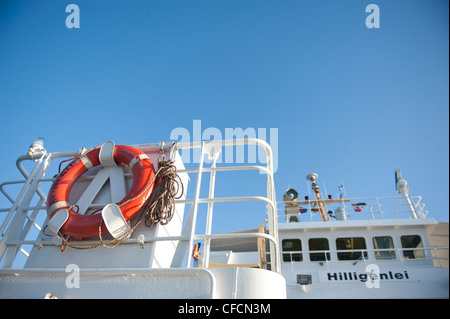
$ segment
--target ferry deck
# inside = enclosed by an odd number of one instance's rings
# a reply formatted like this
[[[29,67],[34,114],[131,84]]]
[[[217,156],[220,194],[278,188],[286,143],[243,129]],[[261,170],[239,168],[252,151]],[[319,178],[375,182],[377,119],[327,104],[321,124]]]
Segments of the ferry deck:
[[[186,143],[158,143],[134,145],[156,164],[161,155],[173,159],[184,188],[180,198],[175,200],[174,217],[167,225],[158,224],[150,228],[140,224],[128,238],[115,246],[114,237],[74,239],[69,242],[61,239],[57,231],[51,236],[48,225],[54,223],[47,215],[47,193],[58,174],[53,175],[60,161],[80,156],[87,150],[48,153],[41,144],[31,146],[28,154],[18,157],[16,165],[24,178],[0,184],[0,190],[10,205],[1,209],[0,274],[0,298],[296,298],[448,298],[448,223],[440,223],[429,217],[420,197],[409,196],[406,184],[398,171],[396,177],[398,197],[346,198],[345,194],[336,199],[323,195],[317,184],[318,174],[307,175],[311,188],[302,200],[295,189],[288,189],[280,202],[276,197],[271,148],[265,141],[254,139],[239,140]],[[87,215],[121,199],[132,186],[133,175],[129,167],[112,165],[91,169],[79,179],[70,192],[69,203],[83,208]],[[225,197],[215,197],[216,174],[245,174],[254,174],[264,192]],[[213,219],[219,219],[220,205],[230,203],[234,205],[225,218],[240,220],[236,217],[243,213],[238,207],[248,210],[248,204],[255,204],[254,228],[220,232],[213,232]],[[252,163],[217,165],[218,156],[224,149],[246,146],[260,148],[266,155],[265,166]],[[195,168],[186,168],[179,153],[184,150],[197,150],[201,156]]]

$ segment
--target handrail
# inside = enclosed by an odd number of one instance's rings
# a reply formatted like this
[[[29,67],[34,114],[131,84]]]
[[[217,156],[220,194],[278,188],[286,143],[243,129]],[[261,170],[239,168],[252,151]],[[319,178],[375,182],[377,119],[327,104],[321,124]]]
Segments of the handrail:
[[[220,239],[243,238],[261,238],[269,240],[278,247],[278,241],[273,237],[265,233],[253,232],[247,233],[222,233],[206,235],[207,234],[197,234],[192,237],[196,240],[205,239]],[[163,236],[152,238],[146,238],[142,241],[136,238],[131,238],[120,244],[124,245],[137,244],[158,242],[163,241],[177,241],[188,240],[190,236]],[[23,240],[21,241],[8,241],[5,243],[7,246],[24,245],[33,245],[41,247],[46,246],[61,246],[61,242],[52,241],[38,242],[35,240]],[[73,243],[77,246],[84,247],[82,246],[87,246],[87,247],[96,245],[100,243],[99,241],[85,240],[83,241],[74,241]]]
[[[444,268],[441,261],[448,261],[449,257],[439,257],[436,250],[449,250],[449,247],[419,247],[417,248],[386,248],[374,249],[370,248],[366,249],[352,249],[340,250],[336,249],[328,250],[316,250],[282,251],[281,254],[291,256],[290,261],[283,261],[283,263],[316,263],[319,261],[293,261],[293,255],[304,254],[308,255],[311,254],[324,254],[325,258],[322,262],[332,263],[337,262],[341,263],[362,261],[371,263],[376,262],[401,262],[399,263],[410,262],[437,261],[439,266],[434,268]],[[334,256],[340,253],[361,253],[361,256],[365,256],[365,253],[370,253],[383,252],[381,251],[395,252],[394,258],[389,258],[385,259],[379,258],[380,259],[370,257],[373,254],[367,254],[368,257],[364,257],[359,259],[345,260],[340,260]],[[404,257],[403,251],[424,251],[424,257],[408,258]],[[327,256],[329,253],[330,259]],[[431,253],[434,252],[434,255]]]
[[[224,238],[263,238],[269,240],[271,263],[271,270],[280,273],[280,259],[278,237],[277,213],[273,173],[273,155],[269,144],[261,139],[251,139],[194,142],[190,143],[177,143],[177,150],[200,148],[202,157],[213,148],[222,148],[226,146],[254,145],[264,149],[266,156],[265,165],[238,165],[234,166],[206,167],[201,166],[196,168],[180,169],[177,173],[198,174],[198,190],[201,182],[201,173],[214,173],[219,172],[251,170],[260,172],[267,175],[267,194],[263,196],[250,196],[207,198],[201,198],[197,190],[195,197],[190,199],[181,199],[175,200],[175,204],[192,204],[195,208],[199,204],[206,203],[212,208],[212,203],[226,202],[259,201],[265,204],[265,209],[269,234],[257,233],[195,234],[195,228],[196,222],[192,222],[192,228],[188,236],[172,236],[152,238],[146,238],[143,242],[172,241],[188,241],[192,246],[193,240],[201,239],[206,241]],[[71,158],[79,155],[81,150],[69,152],[58,152],[42,154],[38,157],[20,156],[16,163],[19,170],[26,179],[0,183],[0,191],[13,205],[9,208],[0,208],[0,212],[9,212],[0,228],[0,234],[5,234],[9,231],[10,221],[19,210],[25,214],[30,223],[34,225],[35,218],[39,212],[46,210],[45,202],[46,197],[39,187],[42,182],[53,182],[55,178],[43,178],[51,161],[57,158]],[[61,244],[52,240],[44,241],[38,236],[34,241],[24,236],[3,236],[1,243],[5,249],[11,247],[8,260],[5,264],[4,254],[0,252],[0,260],[3,260],[3,267],[10,267],[13,261],[12,251],[21,251],[21,245],[45,246]],[[4,187],[13,184],[23,184],[22,191],[16,199],[7,192]],[[147,152],[161,150],[161,144],[142,144],[133,146]],[[22,161],[31,159],[38,162],[29,174],[23,166]],[[23,196],[30,200],[37,193],[41,200],[32,207],[28,201],[22,201]],[[130,238],[122,244],[130,244],[141,243],[138,239]],[[93,241],[76,241],[76,245],[92,245]],[[164,151],[169,151],[173,143],[163,144]],[[91,180],[94,176],[82,176],[80,180]],[[91,208],[105,206],[98,204],[92,204]],[[133,175],[125,173],[124,178],[129,178]],[[189,247],[187,255],[193,250]],[[33,212],[31,217],[28,216],[28,212]],[[189,257],[187,267],[190,267]],[[47,162],[43,162],[45,156]]]
[[[195,210],[196,210],[195,205],[201,202],[211,203],[221,201],[235,201],[250,200],[248,199],[265,201],[268,205],[266,210],[268,223],[269,234],[275,238],[278,238],[278,230],[275,200],[276,202],[273,174],[273,158],[272,151],[268,143],[260,139],[248,138],[250,139],[230,140],[218,140],[203,142],[205,141],[184,143],[178,143],[177,147],[179,150],[195,148],[200,148],[201,152],[201,157],[198,170],[198,183],[199,181],[199,175],[206,171],[203,167],[203,158],[206,153],[206,151],[215,148],[222,148],[226,146],[255,145],[263,148],[266,154],[266,169],[262,169],[267,175],[267,197],[255,196],[251,196],[244,199],[238,199],[237,197],[229,198],[218,198],[201,200],[197,197],[194,202],[194,221],[196,217]],[[278,245],[271,242],[270,247],[270,256],[274,266],[272,269],[276,272],[280,273],[280,259]],[[221,167],[211,167],[210,172],[222,171],[227,170]],[[192,223],[191,237],[195,232],[195,223]],[[246,168],[242,166],[236,166],[237,170]],[[189,248],[192,244],[192,237],[189,241]],[[250,166],[251,169],[256,169],[256,166]]]
[[[385,219],[389,217],[396,219],[411,218],[410,204],[403,202],[404,197],[400,196],[390,196],[386,197],[360,197],[356,198],[326,199],[322,200],[327,206],[330,209],[341,207],[345,209],[345,214],[349,217],[355,217],[355,219],[361,219],[361,217],[368,216],[373,220],[380,219]],[[303,221],[303,216],[308,216],[311,222],[320,217],[318,213],[313,211],[316,207],[317,200],[307,200],[297,202],[298,205],[307,209],[307,213],[298,214]],[[425,219],[428,213],[424,208],[424,204],[421,203],[422,197],[420,196],[410,196],[409,199],[416,202],[414,204],[419,219]],[[295,202],[283,201],[277,201],[277,206],[280,213],[277,217],[280,218],[285,216],[284,211],[284,205],[296,203]],[[359,202],[364,202],[365,204],[362,209],[364,211],[358,212],[354,211],[354,207],[348,203],[356,204]],[[388,202],[394,200],[400,200],[396,203]],[[331,217],[328,221],[332,221]]]

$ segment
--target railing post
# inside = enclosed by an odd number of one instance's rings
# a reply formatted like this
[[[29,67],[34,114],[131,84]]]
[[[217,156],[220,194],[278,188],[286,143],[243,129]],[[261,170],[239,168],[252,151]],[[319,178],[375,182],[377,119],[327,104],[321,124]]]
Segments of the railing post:
[[[209,202],[208,205],[207,213],[206,226],[205,235],[211,235],[212,225],[212,220],[213,206],[214,202]],[[204,255],[203,260],[204,268],[208,268],[209,264],[210,248],[210,244],[211,238],[206,238],[204,242],[204,248],[203,253]],[[212,170],[210,176],[209,195],[209,199],[213,199],[215,191],[215,180],[216,170]],[[220,151],[216,152],[214,148],[211,148],[210,153],[213,159],[213,163],[211,164],[211,168],[215,168],[216,164]]]
[[[15,211],[16,213],[8,228],[7,232],[2,239],[0,246],[5,246],[0,248],[0,257],[5,254],[2,267],[7,268],[11,267],[20,248],[21,244],[19,244],[14,248],[10,248],[6,251],[6,243],[9,239],[20,241],[24,240],[27,235],[32,223],[28,222],[24,225],[28,221],[26,217],[28,213],[26,207],[29,207],[32,198],[39,188],[40,180],[45,174],[51,161],[51,157],[50,154],[44,153],[36,165],[35,168],[39,167],[38,172],[34,168],[28,179],[31,180],[28,189],[21,199],[20,204],[17,203]],[[25,183],[24,188],[28,186],[28,181]]]
[[[198,169],[196,185],[195,194],[193,205],[193,214],[191,228],[189,236],[189,242],[187,254],[188,254],[187,265],[186,267],[190,269],[192,258],[190,254],[193,249],[196,224],[200,192],[202,175],[203,171],[204,157],[204,142],[202,142],[200,152],[200,159]]]
[[[381,219],[384,219],[383,213],[381,207],[380,202],[379,204],[379,199],[377,196],[376,200],[378,207]]]

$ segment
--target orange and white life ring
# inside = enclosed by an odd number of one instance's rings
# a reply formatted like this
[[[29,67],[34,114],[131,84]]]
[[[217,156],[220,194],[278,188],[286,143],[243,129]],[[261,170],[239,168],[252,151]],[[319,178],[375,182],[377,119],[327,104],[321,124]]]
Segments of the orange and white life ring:
[[[99,236],[99,228],[102,223],[101,234],[109,232],[102,221],[102,214],[86,215],[81,215],[74,211],[68,201],[70,192],[75,182],[86,172],[91,168],[100,165],[100,146],[93,149],[87,153],[75,159],[59,174],[50,189],[47,202],[47,211],[50,220],[56,213],[62,209],[68,210],[68,216],[66,220],[59,230],[62,234],[77,238],[85,238]],[[133,183],[128,193],[121,201],[117,203],[125,220],[128,221],[141,209],[153,191],[154,183],[155,170],[152,162],[145,153],[133,147],[121,145],[115,145],[113,152],[113,158],[116,163],[122,163],[127,165],[132,169],[133,175]]]

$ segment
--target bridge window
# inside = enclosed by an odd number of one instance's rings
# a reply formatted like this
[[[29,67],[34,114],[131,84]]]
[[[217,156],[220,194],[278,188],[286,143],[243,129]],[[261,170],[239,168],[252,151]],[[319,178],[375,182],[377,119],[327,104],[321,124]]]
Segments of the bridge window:
[[[340,238],[336,239],[336,244],[337,250],[345,250],[345,252],[337,252],[338,260],[358,260],[363,258],[362,255],[364,252],[364,258],[367,258],[367,251],[361,252],[367,248],[366,246],[365,239],[361,237],[349,237],[347,238]]]
[[[309,239],[309,250],[312,251],[316,251],[329,250],[329,243],[327,238],[313,238]],[[330,254],[328,251],[327,253],[323,252],[321,253],[310,253],[310,260],[313,261],[329,261],[330,259]]]
[[[282,247],[283,255],[282,253],[283,261],[284,262],[299,262],[303,261],[303,257],[301,252],[302,250],[302,244],[300,239],[286,239],[282,240]]]
[[[423,248],[423,244],[420,236],[418,235],[410,235],[406,236],[401,236],[401,240],[402,248]],[[424,250],[418,249],[415,249],[411,250],[403,250],[403,255],[405,259],[411,259],[424,258]]]
[[[373,237],[373,244],[375,249],[375,258],[378,260],[382,260],[395,259],[395,251],[393,250],[384,250],[387,249],[393,249],[394,247],[393,241],[392,237],[388,236],[381,236],[379,237]],[[384,249],[382,250],[377,250],[379,249]]]

